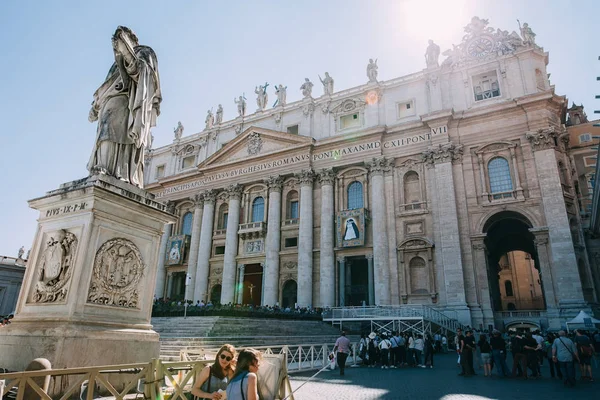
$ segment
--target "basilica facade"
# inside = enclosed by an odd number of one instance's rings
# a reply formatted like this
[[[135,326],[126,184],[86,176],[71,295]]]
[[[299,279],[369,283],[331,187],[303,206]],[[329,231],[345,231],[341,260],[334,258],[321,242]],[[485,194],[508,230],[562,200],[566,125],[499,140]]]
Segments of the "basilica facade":
[[[309,307],[426,304],[457,317],[463,323],[485,328],[505,322],[512,310],[535,308],[536,325],[553,328],[597,299],[594,285],[589,286],[584,300],[581,273],[590,278],[596,273],[586,255],[582,240],[574,245],[573,232],[580,232],[580,212],[570,168],[569,136],[564,125],[568,99],[556,94],[545,70],[550,57],[536,42],[534,32],[525,24],[518,33],[491,28],[487,20],[474,17],[466,27],[463,41],[440,57],[440,48],[430,40],[423,71],[386,81],[377,80],[378,62],[369,61],[364,85],[335,92],[333,74],[322,81],[324,94],[317,95],[309,78],[302,85],[303,100],[287,103],[283,84],[275,87],[276,105],[267,109],[267,85],[256,87],[258,111],[248,114],[245,98],[237,100],[238,118],[224,122],[221,105],[215,116],[209,111],[204,131],[183,137],[183,125],[178,125],[172,144],[146,152],[145,188],[171,207],[179,220],[166,228],[160,250],[156,296],[214,302]],[[507,302],[507,280],[517,276],[537,291],[531,301]],[[526,272],[505,272],[507,264]]]

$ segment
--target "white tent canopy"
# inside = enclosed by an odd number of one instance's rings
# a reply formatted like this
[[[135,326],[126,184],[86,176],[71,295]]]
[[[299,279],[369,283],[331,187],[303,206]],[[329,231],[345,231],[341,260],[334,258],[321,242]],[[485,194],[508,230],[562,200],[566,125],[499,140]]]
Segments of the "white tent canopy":
[[[566,322],[567,328],[568,330],[569,328],[570,327],[574,328],[581,327],[585,327],[585,323],[587,322],[591,322],[593,324],[600,324],[600,320],[597,319],[587,314],[585,311],[581,310],[577,316],[571,320]]]

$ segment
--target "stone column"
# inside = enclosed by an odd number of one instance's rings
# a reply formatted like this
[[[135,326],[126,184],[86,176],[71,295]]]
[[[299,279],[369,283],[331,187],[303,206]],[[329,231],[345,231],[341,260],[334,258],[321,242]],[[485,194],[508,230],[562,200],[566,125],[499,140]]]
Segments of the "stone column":
[[[321,209],[320,254],[320,302],[322,307],[331,307],[335,305],[335,272],[334,268],[335,264],[334,243],[334,199],[333,184],[335,179],[335,175],[332,169],[324,169],[319,173],[318,178],[321,184]]]
[[[243,302],[243,287],[245,271],[245,265],[241,263],[238,267],[239,271],[238,272],[238,281],[236,290],[237,292],[237,304],[242,304]]]
[[[265,249],[266,255],[266,260],[263,272],[263,287],[264,295],[262,298],[262,305],[268,305],[273,306],[278,302],[279,286],[279,273],[280,261],[279,256],[281,236],[281,192],[283,179],[279,176],[275,177],[270,177],[264,181],[269,188],[268,215],[266,241]]]
[[[480,304],[483,316],[483,325],[484,329],[487,329],[488,325],[494,325],[494,318],[491,300],[491,296],[489,287],[488,270],[488,266],[486,252],[486,248],[484,241],[486,234],[472,235],[471,240],[473,252],[473,262],[476,275],[476,283],[478,303]]]
[[[456,145],[451,142],[431,147],[423,153],[423,159],[426,163],[434,165],[434,175],[436,191],[433,195],[438,208],[438,225],[440,232],[441,243],[436,247],[440,249],[444,270],[447,306],[458,312],[458,318],[461,323],[471,324],[471,316],[466,301],[465,283],[461,251],[458,215],[454,187],[454,179],[452,169],[452,161],[459,161],[462,157],[462,145]]]
[[[166,298],[170,298],[172,293],[173,279],[173,273],[167,273],[167,286],[165,296]]]
[[[190,198],[194,203],[194,212],[192,226],[192,231],[190,245],[190,251],[188,259],[188,266],[187,273],[190,278],[189,282],[187,282],[185,298],[193,301],[195,305],[198,299],[194,297],[196,282],[196,273],[198,257],[198,252],[200,240],[200,231],[202,219],[204,200],[202,194],[197,194]]]
[[[346,270],[345,257],[337,257],[338,264],[339,294],[339,307],[345,307],[345,285]]]
[[[383,157],[374,159],[368,163],[371,194],[371,218],[373,237],[374,277],[375,297],[375,305],[387,305],[391,304],[390,300],[389,273],[389,248],[387,235],[386,204],[383,173],[390,170],[390,164],[388,159]]]
[[[164,295],[165,287],[166,271],[165,262],[168,240],[171,235],[172,229],[173,224],[165,224],[161,240],[158,258],[157,268],[157,272],[155,290],[155,295],[158,299],[168,295]]]
[[[527,133],[526,138],[530,141],[534,157],[544,214],[548,230],[550,266],[551,274],[555,283],[556,296],[560,309],[569,309],[567,316],[577,313],[584,305],[583,292],[574,249],[560,176],[557,163],[556,151],[565,151],[564,147],[568,137],[566,131],[558,132],[552,127],[547,129]]]
[[[216,193],[213,189],[203,193],[204,206],[203,211],[198,254],[195,283],[194,288],[194,303],[198,300],[208,301],[208,287],[209,261],[212,250],[212,241]]]
[[[374,289],[374,279],[373,272],[374,274],[373,261],[373,254],[367,254],[366,256],[368,264],[368,305],[372,306],[375,304]]]
[[[312,170],[302,170],[297,176],[300,183],[300,203],[298,253],[298,303],[300,307],[312,306],[313,272],[313,187],[314,174]]]
[[[238,184],[232,184],[226,190],[229,197],[227,226],[225,242],[225,249],[223,271],[222,283],[221,304],[233,303],[234,299],[235,284],[236,260],[238,249],[238,233],[240,214],[240,202],[242,190],[242,186]]]
[[[558,291],[557,282],[553,274],[552,259],[549,246],[549,234],[547,228],[532,228],[528,230],[534,235],[534,244],[536,249],[539,266],[539,271],[543,289],[547,316],[549,325],[549,329],[557,330],[561,329],[559,305],[557,295]]]

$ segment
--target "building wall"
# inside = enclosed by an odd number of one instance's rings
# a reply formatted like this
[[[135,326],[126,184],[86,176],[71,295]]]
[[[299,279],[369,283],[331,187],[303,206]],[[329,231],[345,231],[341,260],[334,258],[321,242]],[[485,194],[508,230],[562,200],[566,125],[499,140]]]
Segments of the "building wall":
[[[2,256],[0,259],[0,316],[4,316],[13,313],[15,310],[25,270],[25,260],[15,258]]]

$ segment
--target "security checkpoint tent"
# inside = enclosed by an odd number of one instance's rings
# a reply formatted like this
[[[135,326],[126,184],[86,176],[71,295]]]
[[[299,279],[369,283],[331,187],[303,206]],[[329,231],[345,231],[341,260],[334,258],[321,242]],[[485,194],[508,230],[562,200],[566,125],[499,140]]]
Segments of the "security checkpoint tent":
[[[600,324],[600,320],[592,317],[582,310],[577,316],[571,320],[566,322],[567,330],[572,329],[583,328],[587,328],[594,329],[593,325]],[[591,322],[592,326],[589,325]]]

